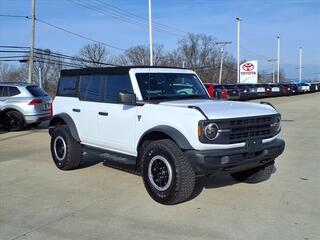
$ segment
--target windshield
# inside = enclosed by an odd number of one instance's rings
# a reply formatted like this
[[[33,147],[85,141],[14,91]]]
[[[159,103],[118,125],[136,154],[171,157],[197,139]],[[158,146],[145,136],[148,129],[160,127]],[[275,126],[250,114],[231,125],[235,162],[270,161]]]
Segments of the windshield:
[[[209,98],[207,93],[205,89],[198,78],[193,74],[171,73],[137,73],[136,76],[143,100],[169,99],[169,100],[202,98],[207,99]]]

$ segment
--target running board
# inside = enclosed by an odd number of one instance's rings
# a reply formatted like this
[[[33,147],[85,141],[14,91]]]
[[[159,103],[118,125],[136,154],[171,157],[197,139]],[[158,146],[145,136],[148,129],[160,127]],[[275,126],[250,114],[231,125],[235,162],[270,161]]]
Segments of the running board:
[[[89,154],[95,155],[101,158],[115,162],[120,164],[131,165],[136,165],[136,157],[130,155],[119,153],[112,151],[107,150],[89,146],[84,146],[84,152],[88,153]]]

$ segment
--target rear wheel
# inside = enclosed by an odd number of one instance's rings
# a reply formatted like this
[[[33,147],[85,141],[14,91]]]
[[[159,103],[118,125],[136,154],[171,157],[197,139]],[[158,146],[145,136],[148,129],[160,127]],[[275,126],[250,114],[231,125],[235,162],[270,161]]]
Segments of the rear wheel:
[[[62,126],[57,126],[54,130],[52,134],[51,143],[51,151],[52,157],[57,167],[62,170],[70,170],[75,169],[79,167],[82,159],[83,153],[81,144],[75,140],[72,136],[68,127],[64,125],[60,125]]]
[[[247,170],[245,171],[240,172],[231,174],[232,177],[236,180],[240,182],[251,183],[257,183],[268,180],[271,176],[272,173],[274,169],[274,163],[261,167]]]
[[[187,200],[193,192],[195,185],[195,175],[193,170],[180,148],[172,141],[167,139],[152,142],[148,145],[143,153],[142,160],[142,174],[145,187],[151,197],[156,201],[162,204],[168,204],[166,205],[176,204]]]
[[[5,113],[4,113],[2,121],[3,127],[5,130],[10,131],[18,131],[23,129],[24,123],[24,118],[22,114],[17,111],[12,110]]]

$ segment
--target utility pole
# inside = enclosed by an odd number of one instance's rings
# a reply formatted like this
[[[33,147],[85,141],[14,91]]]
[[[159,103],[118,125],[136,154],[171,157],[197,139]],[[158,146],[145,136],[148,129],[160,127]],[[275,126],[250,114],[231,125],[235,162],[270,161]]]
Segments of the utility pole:
[[[36,5],[35,0],[32,0],[32,23],[31,40],[30,50],[29,59],[29,66],[28,79],[28,83],[31,83],[33,79],[33,70],[34,54],[35,36],[35,3]]]
[[[39,87],[42,88],[42,72],[41,67],[38,68],[39,82]]]
[[[220,48],[221,52],[220,67],[219,80],[219,84],[223,83],[222,82],[222,75],[223,67],[224,53],[224,49],[226,44],[231,44],[232,42],[230,41],[228,42],[216,42],[216,44],[221,46]]]
[[[272,62],[272,82],[275,83],[275,78],[274,63],[278,60],[276,59],[269,59],[268,62]]]
[[[280,83],[280,35],[278,35],[277,38],[277,42],[278,46],[277,51],[277,83]]]
[[[237,22],[237,83],[240,83],[240,21],[243,20],[239,17],[236,18]]]
[[[151,0],[149,0],[149,43],[150,59],[150,66],[153,66],[153,49],[152,32],[152,5]]]
[[[302,47],[299,47],[299,81],[301,84],[302,80]]]

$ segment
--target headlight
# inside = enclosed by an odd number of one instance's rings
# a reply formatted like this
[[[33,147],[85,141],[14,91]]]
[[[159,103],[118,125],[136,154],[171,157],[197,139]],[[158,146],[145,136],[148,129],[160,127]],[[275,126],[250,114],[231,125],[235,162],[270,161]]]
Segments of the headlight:
[[[204,128],[204,132],[207,139],[212,140],[213,140],[218,137],[218,126],[214,123],[210,123]]]
[[[281,121],[281,117],[279,116],[280,117],[276,117],[275,122],[272,124],[270,125],[275,128],[276,131],[279,131],[281,128],[281,123],[280,125]]]

